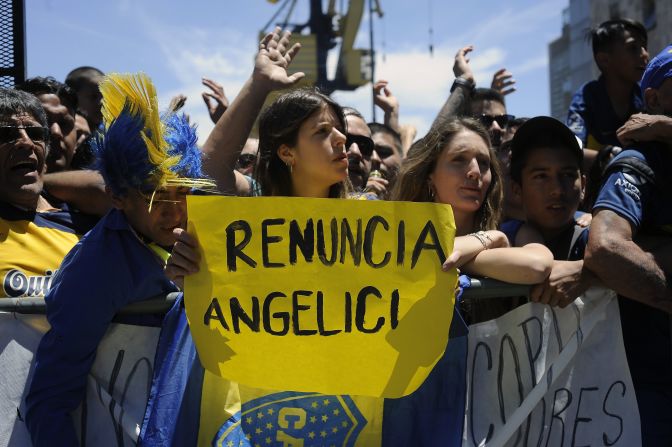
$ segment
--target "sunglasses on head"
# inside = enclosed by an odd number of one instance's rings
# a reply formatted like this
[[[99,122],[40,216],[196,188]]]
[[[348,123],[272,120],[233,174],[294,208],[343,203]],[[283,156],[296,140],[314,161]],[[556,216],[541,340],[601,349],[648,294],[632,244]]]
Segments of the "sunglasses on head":
[[[49,138],[49,132],[47,128],[38,126],[0,126],[0,144],[4,144],[13,143],[22,137],[21,130],[23,129],[32,142],[37,143],[46,143]]]
[[[365,136],[346,134],[346,150],[349,151],[352,144],[356,143],[362,155],[367,158],[371,156],[374,150],[374,143],[372,139]]]
[[[489,115],[483,114],[476,117],[482,125],[483,124],[487,128],[491,127],[494,121],[499,125],[499,127],[503,129],[508,126],[509,123],[516,118],[512,115],[508,114],[496,115]]]

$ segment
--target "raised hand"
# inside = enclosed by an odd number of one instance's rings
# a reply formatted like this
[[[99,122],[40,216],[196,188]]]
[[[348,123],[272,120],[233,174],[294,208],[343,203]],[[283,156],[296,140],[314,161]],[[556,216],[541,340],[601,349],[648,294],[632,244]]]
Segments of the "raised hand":
[[[384,80],[380,80],[375,82],[373,86],[374,103],[379,107],[386,113],[391,113],[394,111],[398,111],[399,107],[399,103],[397,99],[388,88],[388,81]]]
[[[461,77],[464,79],[473,83],[474,81],[474,76],[469,63],[470,60],[466,56],[474,49],[473,45],[469,45],[460,49],[456,54],[454,63],[453,68],[453,72],[456,78]]]
[[[292,86],[306,75],[302,72],[298,72],[288,76],[287,69],[300,49],[300,44],[296,43],[290,47],[290,38],[291,34],[288,30],[281,34],[281,29],[277,26],[274,31],[266,35],[259,44],[259,50],[256,57],[254,70],[252,75],[254,80],[264,85],[270,90],[282,89]]]
[[[503,95],[507,95],[517,90],[513,86],[516,82],[511,73],[504,68],[502,68],[493,75],[493,78],[491,84],[491,88],[497,91]]]
[[[202,84],[206,86],[211,92],[203,92],[202,97],[205,103],[212,121],[216,124],[220,117],[222,116],[229,106],[229,101],[226,96],[222,85],[208,78],[202,77]]]

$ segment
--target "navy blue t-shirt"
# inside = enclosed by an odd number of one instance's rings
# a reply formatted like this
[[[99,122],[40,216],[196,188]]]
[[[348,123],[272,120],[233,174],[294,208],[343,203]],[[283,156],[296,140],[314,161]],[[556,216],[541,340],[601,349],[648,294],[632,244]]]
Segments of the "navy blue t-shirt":
[[[574,95],[568,111],[566,125],[582,140],[584,147],[597,150],[609,145],[621,146],[616,136],[616,130],[622,126],[630,115],[642,111],[644,106],[640,87],[637,83],[633,87],[629,113],[625,120],[618,117],[612,106],[603,77],[597,79],[584,84]]]
[[[630,299],[619,297],[619,302],[625,349],[640,409],[643,432],[648,440],[656,439],[655,443],[659,446],[658,440],[665,439],[665,446],[672,437],[672,413],[668,410],[672,402],[672,355],[670,316],[666,313]],[[672,235],[672,190],[660,183],[670,174],[666,171],[672,167],[672,152],[667,148],[650,145],[641,149],[624,151],[615,158],[612,163],[627,157],[635,157],[650,167],[658,181],[649,178],[628,167],[618,167],[606,177],[593,209],[609,209],[630,222],[634,234]]]
[[[575,261],[583,259],[588,239],[589,232],[589,228],[579,229],[580,233],[570,250],[569,244],[571,243],[576,224],[576,221],[574,225],[569,227],[556,238],[552,241],[545,241],[545,243],[554,254],[554,259],[559,260]],[[518,233],[525,222],[517,219],[510,219],[500,225],[500,229],[507,237],[511,246],[515,246],[515,241]],[[577,211],[574,216],[575,220],[586,213]]]

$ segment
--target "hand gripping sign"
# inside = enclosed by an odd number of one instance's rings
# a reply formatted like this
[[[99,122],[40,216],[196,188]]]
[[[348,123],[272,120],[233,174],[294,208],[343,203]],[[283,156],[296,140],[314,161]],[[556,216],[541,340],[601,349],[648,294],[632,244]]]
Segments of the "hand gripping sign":
[[[440,267],[453,247],[455,228],[451,209],[447,205],[325,199],[202,197],[188,197],[189,228],[199,239],[202,255],[200,272],[186,279],[185,300],[190,327],[203,366],[211,372],[249,386],[269,389],[400,398],[418,388],[445,350],[453,309],[457,272],[444,273]]]

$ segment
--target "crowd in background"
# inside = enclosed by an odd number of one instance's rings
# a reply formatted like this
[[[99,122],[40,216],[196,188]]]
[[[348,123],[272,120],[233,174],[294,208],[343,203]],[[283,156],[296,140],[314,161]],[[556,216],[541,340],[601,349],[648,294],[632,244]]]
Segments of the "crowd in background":
[[[74,69],[62,83],[50,77],[32,77],[12,90],[0,89],[0,240],[2,293],[7,297],[47,296],[50,329],[37,352],[37,367],[27,400],[26,421],[37,446],[75,436],[68,414],[81,403],[85,377],[95,357],[95,349],[113,316],[123,305],[181,289],[184,277],[199,270],[198,242],[185,231],[187,193],[433,202],[452,205],[456,228],[455,247],[441,268],[531,286],[530,300],[564,308],[591,286],[602,285],[618,292],[625,347],[638,400],[644,445],[672,445],[672,428],[668,409],[672,400],[672,347],[669,315],[672,311],[672,190],[668,186],[672,153],[672,45],[650,60],[645,27],[623,18],[604,22],[590,32],[594,58],[602,75],[576,92],[564,123],[549,117],[516,117],[506,108],[506,96],[515,92],[514,76],[504,69],[494,73],[490,87],[476,86],[469,60],[471,45],[460,49],[454,58],[454,84],[426,135],[417,136],[412,126],[404,125],[394,87],[382,79],[372,84],[375,103],[384,113],[383,123],[368,123],[359,112],[310,87],[296,88],[304,74],[291,72],[291,62],[301,47],[291,44],[291,34],[277,29],[261,41],[251,76],[231,103],[216,80],[204,79],[203,99],[215,126],[200,148],[181,110],[185,97],[176,97],[160,119],[166,129],[164,159],[153,152],[159,126],[148,132],[148,118],[138,121],[132,100],[116,105],[111,98],[130,94],[125,88],[142,82],[136,77],[117,82],[92,66]],[[472,324],[498,317],[525,301],[518,298],[460,303],[464,318]],[[92,297],[81,283],[97,283],[103,292]],[[164,169],[170,154],[186,161]],[[283,91],[268,105],[267,98],[275,91]],[[83,321],[78,315],[96,315]]]

